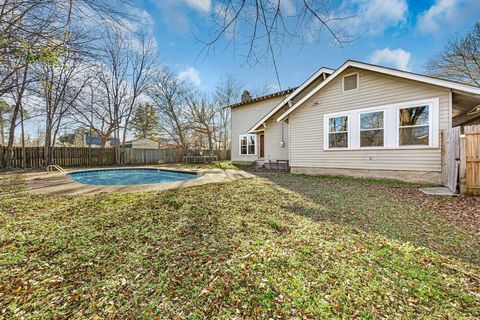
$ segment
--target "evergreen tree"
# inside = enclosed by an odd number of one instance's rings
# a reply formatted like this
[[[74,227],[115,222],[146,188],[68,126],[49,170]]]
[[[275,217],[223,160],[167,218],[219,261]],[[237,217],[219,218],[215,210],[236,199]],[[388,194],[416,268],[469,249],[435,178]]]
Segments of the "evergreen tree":
[[[137,109],[132,120],[130,125],[134,132],[136,138],[149,138],[154,137],[158,135],[159,121],[159,117],[154,107],[150,103],[146,103],[140,105]]]

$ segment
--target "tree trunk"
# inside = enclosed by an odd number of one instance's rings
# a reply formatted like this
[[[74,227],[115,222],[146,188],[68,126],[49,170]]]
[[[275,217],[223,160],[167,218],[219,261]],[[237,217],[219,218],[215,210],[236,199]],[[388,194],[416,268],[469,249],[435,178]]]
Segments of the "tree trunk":
[[[43,164],[46,168],[50,163],[51,141],[52,128],[51,124],[50,115],[48,114],[47,113],[45,131],[44,151],[44,162]]]
[[[18,92],[18,96],[14,108],[12,112],[12,117],[10,123],[9,136],[6,155],[6,169],[10,168],[13,155],[13,148],[15,132],[17,119],[21,106],[23,96],[27,85],[26,81],[29,67],[28,63],[25,67],[23,75],[22,84]]]
[[[101,142],[100,148],[101,146],[101,148],[105,148],[108,141],[108,137],[106,136],[100,136]],[[91,142],[89,145],[91,146]],[[90,139],[91,141],[91,136]]]
[[[0,145],[3,146],[5,142],[4,128],[3,117],[2,119],[3,115],[2,116],[0,112]]]
[[[209,147],[209,152],[211,156],[213,153],[213,149],[212,132],[209,130],[207,130],[207,135]]]
[[[24,120],[24,113],[23,106],[21,106],[20,114],[21,120],[21,143],[22,153],[22,168],[25,169],[26,169],[26,158],[25,139]]]

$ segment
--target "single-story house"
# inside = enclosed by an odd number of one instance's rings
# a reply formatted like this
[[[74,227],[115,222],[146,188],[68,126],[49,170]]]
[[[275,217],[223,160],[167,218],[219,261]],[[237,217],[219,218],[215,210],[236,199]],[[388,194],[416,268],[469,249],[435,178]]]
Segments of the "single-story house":
[[[339,69],[321,68],[298,87],[256,98],[250,98],[247,92],[242,96],[242,101],[231,106],[232,162],[266,164],[287,159],[293,173],[345,175],[367,177],[394,178],[409,181],[440,183],[442,168],[441,130],[476,122],[480,117],[480,87],[356,61],[348,60]]]
[[[132,140],[125,142],[125,148],[142,149],[159,149],[159,142],[149,138],[141,138]]]

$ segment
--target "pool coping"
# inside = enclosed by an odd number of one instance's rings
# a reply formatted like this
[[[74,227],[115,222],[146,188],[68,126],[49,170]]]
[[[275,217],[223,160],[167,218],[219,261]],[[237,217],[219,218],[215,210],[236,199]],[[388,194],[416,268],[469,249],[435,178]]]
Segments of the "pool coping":
[[[66,169],[67,173],[83,171],[130,169],[159,169],[167,171],[196,173],[198,177],[193,179],[155,184],[137,185],[94,185],[82,184],[73,180],[67,176],[59,172],[50,173],[44,172],[40,172],[27,174],[26,181],[28,192],[32,194],[39,194],[54,195],[58,194],[69,195],[82,195],[104,193],[151,191],[157,191],[189,187],[213,183],[223,183],[236,180],[255,177],[253,174],[241,170],[223,169],[190,169],[174,168],[161,166],[119,166],[117,167],[87,168],[72,168]]]

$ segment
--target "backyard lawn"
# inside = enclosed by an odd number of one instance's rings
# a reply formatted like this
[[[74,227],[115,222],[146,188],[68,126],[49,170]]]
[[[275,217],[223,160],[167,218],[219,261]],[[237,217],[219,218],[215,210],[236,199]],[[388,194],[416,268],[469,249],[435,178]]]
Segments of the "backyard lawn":
[[[258,178],[158,192],[100,194],[93,196],[57,196],[27,195],[21,175],[0,175],[0,318],[44,319],[48,318],[237,319],[247,318],[284,319],[354,318],[373,319],[381,318],[480,319],[480,202],[470,198],[442,198],[420,194],[416,186],[399,182],[263,173]]]

